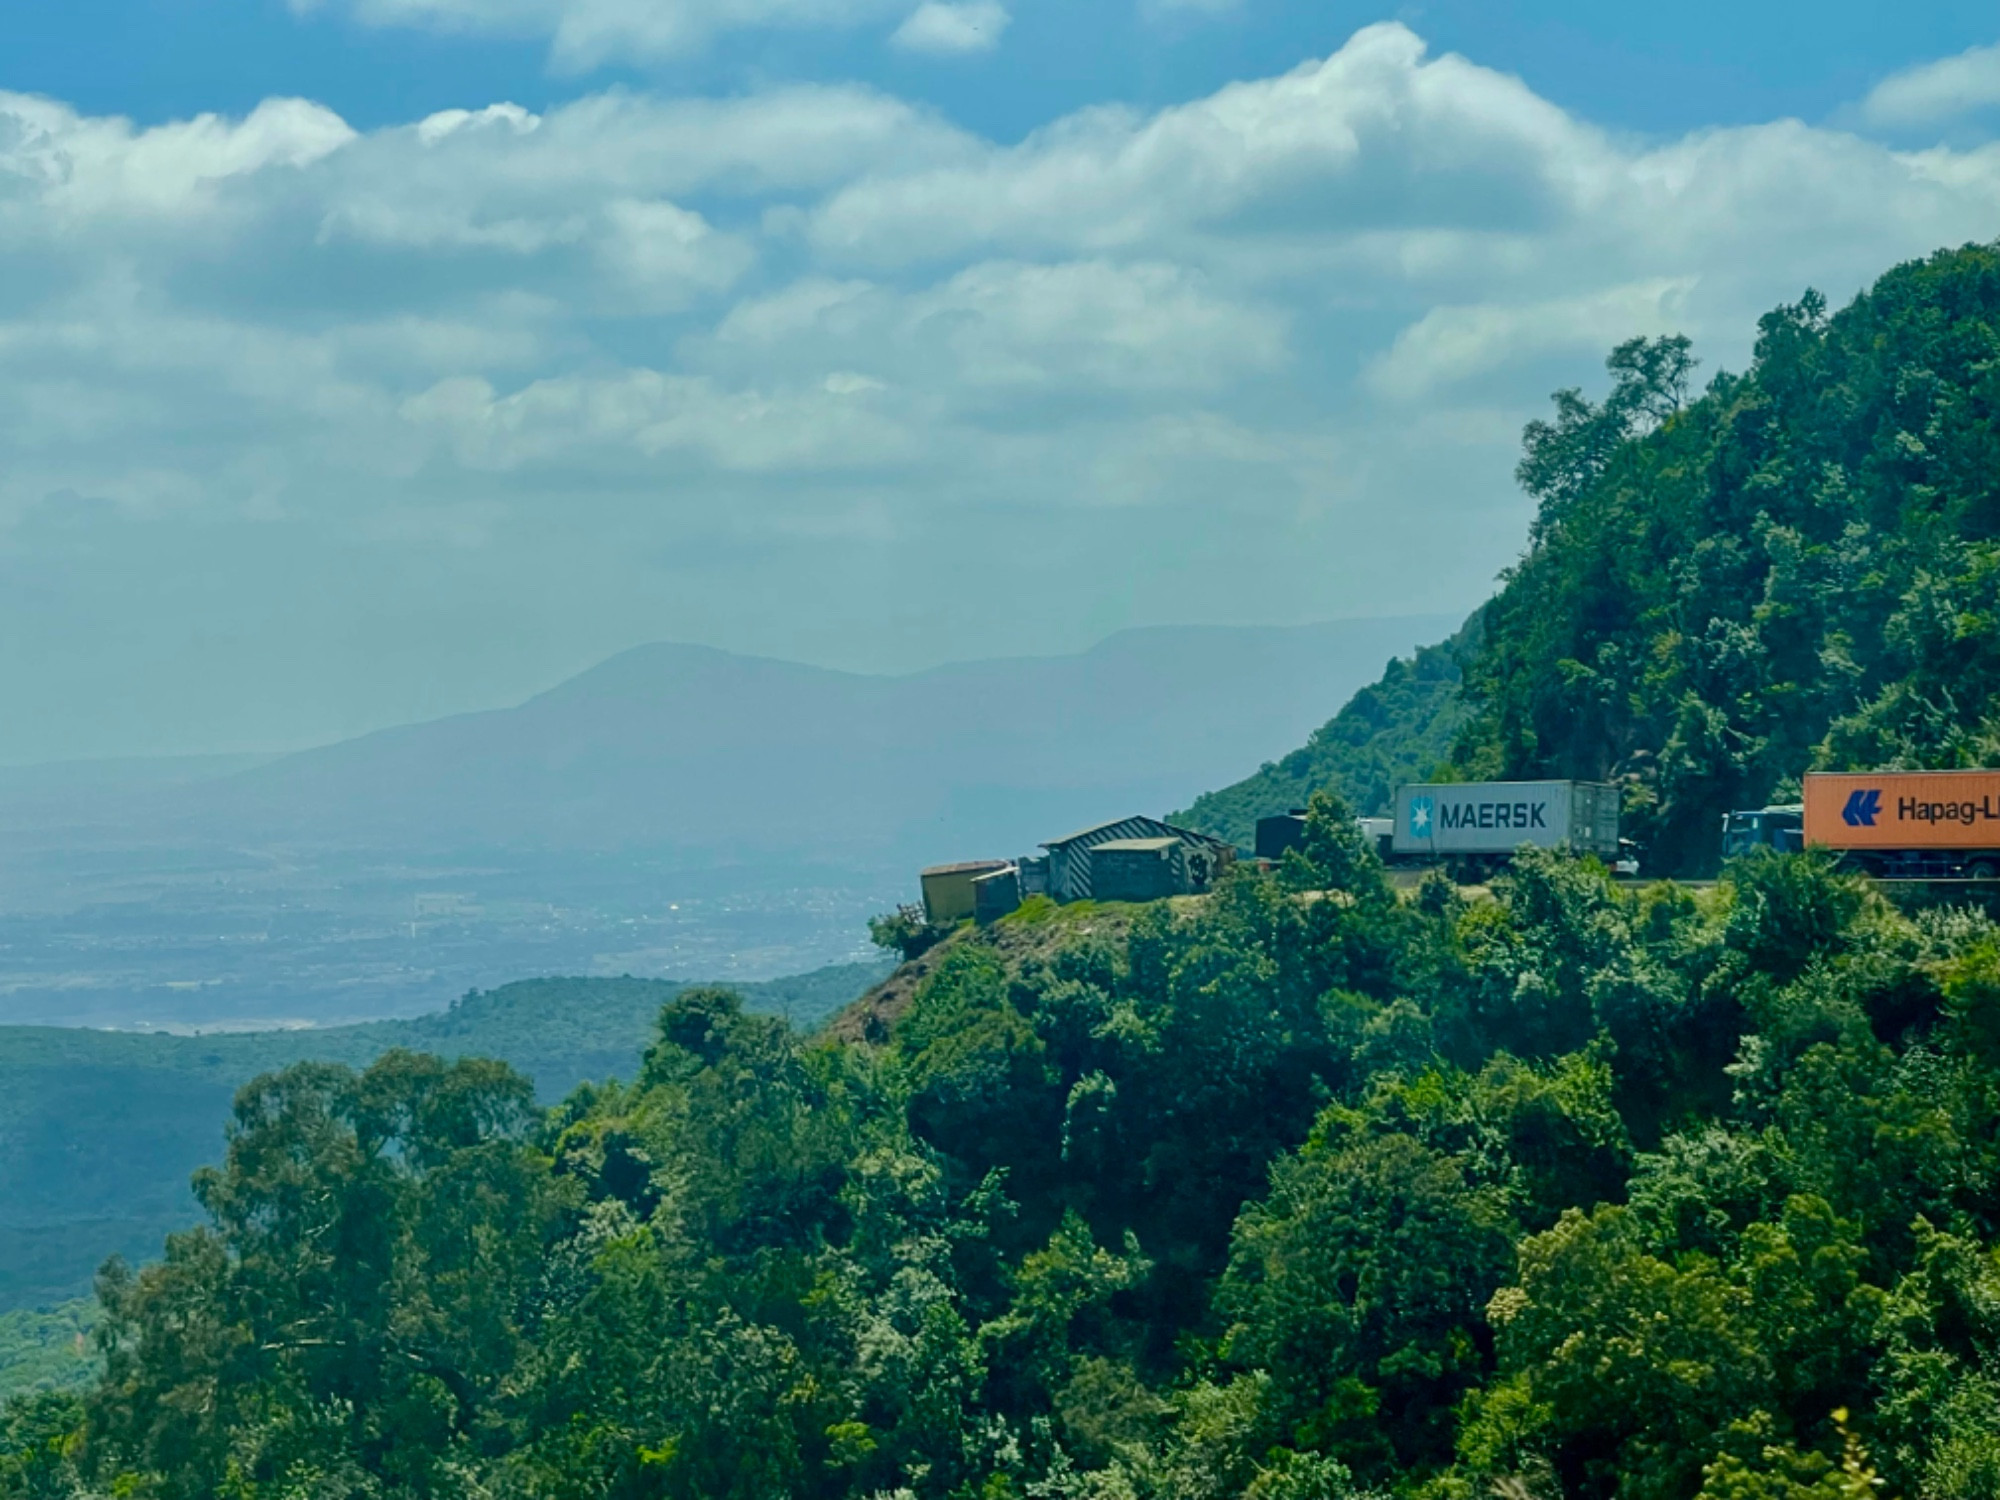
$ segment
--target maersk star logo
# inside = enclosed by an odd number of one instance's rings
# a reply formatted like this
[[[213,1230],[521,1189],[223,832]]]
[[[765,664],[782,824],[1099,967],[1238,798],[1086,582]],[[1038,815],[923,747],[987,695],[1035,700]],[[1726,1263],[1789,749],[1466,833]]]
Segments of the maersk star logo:
[[[1413,797],[1409,809],[1410,834],[1414,838],[1427,838],[1432,835],[1433,799],[1429,797]]]

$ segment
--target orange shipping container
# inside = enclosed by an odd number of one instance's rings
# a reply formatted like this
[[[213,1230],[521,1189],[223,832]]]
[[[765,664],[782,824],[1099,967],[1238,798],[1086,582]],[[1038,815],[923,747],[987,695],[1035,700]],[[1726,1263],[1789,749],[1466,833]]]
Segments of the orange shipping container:
[[[1860,774],[1813,773],[1804,780],[1804,837],[1807,844],[1836,849],[2000,849],[2000,769],[1922,772],[1890,771]]]

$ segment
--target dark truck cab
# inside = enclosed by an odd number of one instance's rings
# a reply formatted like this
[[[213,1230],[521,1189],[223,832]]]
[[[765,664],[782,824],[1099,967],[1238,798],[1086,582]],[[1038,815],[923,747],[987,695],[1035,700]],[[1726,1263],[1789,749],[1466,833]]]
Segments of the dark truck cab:
[[[1802,804],[1782,804],[1751,810],[1732,811],[1723,815],[1722,854],[1726,860],[1739,857],[1758,847],[1767,847],[1781,853],[1799,853],[1804,849],[1804,809]]]

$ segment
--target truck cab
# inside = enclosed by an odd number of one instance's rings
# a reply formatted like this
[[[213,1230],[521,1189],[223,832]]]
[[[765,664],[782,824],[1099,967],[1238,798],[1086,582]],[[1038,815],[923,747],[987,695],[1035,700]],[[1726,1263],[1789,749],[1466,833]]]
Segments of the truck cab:
[[[1722,853],[1725,860],[1739,857],[1758,847],[1767,847],[1781,853],[1799,853],[1804,847],[1804,809],[1802,804],[1779,804],[1753,810],[1732,811],[1723,816]]]

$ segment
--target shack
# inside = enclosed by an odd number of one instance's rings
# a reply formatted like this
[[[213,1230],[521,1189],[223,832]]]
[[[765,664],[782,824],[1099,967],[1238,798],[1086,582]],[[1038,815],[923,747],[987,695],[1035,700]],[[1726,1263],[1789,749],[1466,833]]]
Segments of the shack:
[[[1227,841],[1143,816],[1133,816],[1084,829],[1042,845],[1048,852],[1048,895],[1061,902],[1091,899],[1158,899],[1160,895],[1199,893],[1210,889],[1221,872],[1236,859],[1235,847]],[[1131,848],[1114,850],[1106,866],[1114,882],[1141,878],[1137,873],[1146,857],[1168,866],[1163,878],[1147,866],[1144,881],[1155,885],[1162,879],[1173,887],[1148,896],[1113,896],[1097,891],[1094,852],[1103,845],[1137,843],[1153,844],[1150,855]],[[1173,846],[1160,854],[1161,841]]]
[[[1018,909],[1021,905],[1022,895],[1018,869],[1013,865],[1006,865],[973,878],[974,917],[977,924],[985,926]]]
[[[926,918],[933,926],[953,923],[975,915],[976,907],[974,883],[978,877],[1008,868],[1008,861],[990,859],[967,861],[930,867],[923,870],[920,879]]]

